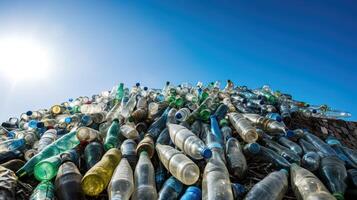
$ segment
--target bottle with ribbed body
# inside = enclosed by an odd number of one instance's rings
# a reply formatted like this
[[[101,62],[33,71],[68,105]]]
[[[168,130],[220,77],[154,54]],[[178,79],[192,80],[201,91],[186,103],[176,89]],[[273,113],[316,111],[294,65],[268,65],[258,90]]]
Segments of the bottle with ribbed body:
[[[244,199],[247,200],[279,200],[283,199],[284,196],[288,188],[288,171],[284,169],[279,170],[281,171],[277,171],[273,172],[268,175],[262,180],[253,186],[245,197]]]
[[[307,170],[301,167],[296,164],[292,164],[290,168],[290,172],[291,182],[292,188],[298,200],[313,200],[317,199],[326,200],[335,200],[335,199],[330,193],[324,185],[314,174]]]
[[[280,122],[267,118],[266,118],[257,114],[243,114],[244,117],[250,121],[255,125],[270,133],[285,133],[287,129],[285,125],[282,123],[278,123]]]
[[[39,183],[33,191],[30,197],[30,200],[53,200],[55,199],[54,190],[55,188],[51,181],[44,181],[40,183]]]
[[[109,200],[129,200],[130,197],[134,190],[134,185],[133,172],[131,167],[129,163],[126,158],[122,158],[119,164],[116,168],[107,189],[108,193]]]
[[[237,131],[242,139],[246,142],[249,143],[253,143],[258,139],[258,135],[255,128],[252,125],[247,119],[245,119],[243,115],[238,113],[228,113],[228,116],[230,121],[233,126]]]
[[[134,176],[134,190],[133,194],[131,198],[133,200],[146,200],[157,199],[158,196],[157,193],[155,182],[155,177],[154,168],[148,155],[146,151],[141,151],[140,154],[139,160],[135,169]]]
[[[113,173],[121,158],[121,151],[115,148],[112,148],[105,153],[100,161],[87,171],[82,180],[81,183],[82,188],[85,194],[89,196],[96,196],[100,194],[107,186],[111,178]]]
[[[156,146],[156,150],[160,159],[160,160],[168,171],[176,178],[186,185],[191,185],[198,181],[199,175],[199,169],[197,165],[191,160],[186,156],[177,150],[170,146],[166,145],[157,144]]]
[[[204,170],[203,176],[202,187],[202,200],[233,200],[233,194],[229,177],[229,173],[223,161],[219,152],[215,148],[223,148],[217,144],[217,146],[212,148],[212,158],[208,162]]]
[[[189,130],[183,126],[174,124],[168,124],[169,131],[172,142],[185,153],[195,159],[210,158],[211,156],[211,152],[199,138],[193,133]]]
[[[135,169],[136,164],[138,160],[138,157],[136,151],[137,145],[135,141],[131,139],[125,139],[120,148],[122,153],[122,157],[127,159],[127,160],[130,164],[133,169]]]

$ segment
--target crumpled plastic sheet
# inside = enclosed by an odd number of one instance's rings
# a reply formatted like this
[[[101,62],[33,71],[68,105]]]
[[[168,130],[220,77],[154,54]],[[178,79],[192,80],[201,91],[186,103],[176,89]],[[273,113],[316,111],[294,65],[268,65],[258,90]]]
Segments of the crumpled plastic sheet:
[[[4,190],[9,192],[13,198],[14,200],[15,198],[15,191],[17,183],[17,177],[15,173],[13,171],[1,166],[0,167],[0,190]]]

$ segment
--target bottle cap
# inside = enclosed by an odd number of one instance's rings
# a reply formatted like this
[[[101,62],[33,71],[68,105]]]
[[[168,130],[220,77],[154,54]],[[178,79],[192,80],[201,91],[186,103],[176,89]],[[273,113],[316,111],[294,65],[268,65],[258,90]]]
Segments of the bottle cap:
[[[201,191],[198,187],[194,186],[191,186],[187,188],[186,192],[189,193],[189,192],[192,193],[196,194],[199,198],[200,200],[201,198]]]
[[[295,136],[295,135],[294,131],[290,130],[287,130],[285,134],[285,135],[287,138],[291,138]]]
[[[31,116],[33,112],[31,111],[27,111],[26,114],[27,116]]]
[[[208,159],[212,157],[212,152],[208,147],[207,149],[206,147],[202,149],[201,154],[205,159]]]
[[[260,145],[257,143],[250,143],[248,144],[244,147],[244,148],[250,152],[248,153],[256,154],[260,152]]]
[[[66,121],[64,122],[68,124],[72,122],[72,118],[70,117],[66,117],[64,121]]]
[[[182,114],[178,112],[178,114],[177,112],[175,116],[176,118],[177,119],[181,119],[182,118]]]

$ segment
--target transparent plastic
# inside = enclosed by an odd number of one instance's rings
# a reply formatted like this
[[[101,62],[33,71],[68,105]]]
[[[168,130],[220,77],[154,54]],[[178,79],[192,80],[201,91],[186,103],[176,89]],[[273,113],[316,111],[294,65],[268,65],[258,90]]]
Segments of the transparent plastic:
[[[134,190],[134,185],[133,172],[131,167],[129,163],[126,158],[122,158],[119,164],[116,168],[114,172],[111,180],[107,188],[109,200],[129,200],[130,197]]]
[[[232,175],[238,179],[242,179],[245,177],[247,169],[247,164],[246,159],[243,153],[240,145],[238,140],[235,138],[230,138],[227,140],[226,147],[227,167]]]
[[[132,124],[125,124],[120,127],[121,133],[123,136],[129,139],[135,139],[139,137],[139,133],[138,132]]]
[[[200,172],[198,166],[191,160],[186,156],[177,150],[170,146],[166,145],[157,144],[156,147],[157,152],[161,162],[162,162],[166,169],[176,178],[186,185],[191,185],[197,182],[198,178],[199,178]]]
[[[171,139],[174,144],[185,153],[195,159],[200,159],[207,158],[211,157],[211,152],[205,145],[202,140],[201,140],[193,133],[188,129],[183,126],[174,124],[168,124],[168,127]]]
[[[233,200],[233,194],[229,177],[228,171],[220,155],[216,150],[212,149],[213,156],[208,162],[204,170],[203,176],[202,187],[202,200]]]
[[[291,185],[294,192],[298,200],[315,200],[319,199],[328,200],[335,200],[335,199],[330,193],[321,181],[311,172],[301,167],[296,164],[292,164],[290,168]]]
[[[50,129],[48,130],[43,134],[38,143],[37,151],[39,152],[43,150],[45,147],[49,145],[57,139],[57,131],[54,129]]]
[[[243,140],[248,143],[253,143],[258,139],[258,135],[255,129],[249,121],[242,116],[244,115],[237,113],[229,113],[227,114],[231,123],[238,133]]]
[[[177,200],[180,194],[183,190],[183,184],[175,178],[172,176],[166,180],[158,195],[158,200]]]
[[[77,134],[76,135],[79,141],[82,142],[90,142],[92,141],[100,138],[100,132],[94,129],[87,127],[81,127],[77,130]]]
[[[39,183],[35,189],[34,189],[32,194],[31,195],[30,200],[54,200],[55,198],[54,192],[55,188],[52,182],[46,181],[42,181],[44,182]]]
[[[84,194],[81,186],[81,182],[82,176],[77,167],[73,162],[67,161],[69,162],[65,162],[59,167],[57,175],[55,181],[55,185],[57,197],[60,200],[70,200],[74,199],[79,200],[84,200]]]
[[[245,200],[258,200],[256,199],[263,200],[282,200],[288,188],[288,171],[287,171],[283,169],[282,170],[273,172],[266,176],[264,179],[257,183],[253,186],[245,197]]]
[[[149,158],[147,153],[143,150],[140,154],[139,160],[135,169],[134,176],[134,191],[132,195],[131,200],[146,199],[157,199],[158,196],[157,193],[155,182],[155,177],[154,168]]]

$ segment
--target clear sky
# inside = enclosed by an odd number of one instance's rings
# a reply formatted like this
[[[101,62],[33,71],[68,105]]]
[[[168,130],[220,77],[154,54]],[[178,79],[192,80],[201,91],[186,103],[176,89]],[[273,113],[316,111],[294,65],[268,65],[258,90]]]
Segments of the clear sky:
[[[357,120],[356,96],[357,66],[357,5],[351,1],[256,1],[176,1],[142,1],[138,3],[119,1],[0,1],[0,38],[30,38],[43,46],[51,55],[49,72],[44,79],[35,78],[39,70],[28,68],[23,72],[7,70],[7,75],[0,74],[0,120],[5,120],[9,117],[29,110],[49,107],[56,103],[60,103],[71,97],[95,94],[103,90],[109,90],[114,85],[123,82],[132,85],[138,81],[150,87],[162,87],[167,79],[177,84],[183,81],[195,83],[199,80],[204,82],[231,79],[237,84],[258,87],[267,83],[273,88],[292,94],[294,98],[316,104],[325,103],[335,108],[349,111],[354,115],[352,119]],[[9,72],[16,76],[27,77],[20,81],[9,78]],[[14,58],[22,60],[21,56]]]

